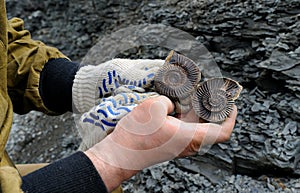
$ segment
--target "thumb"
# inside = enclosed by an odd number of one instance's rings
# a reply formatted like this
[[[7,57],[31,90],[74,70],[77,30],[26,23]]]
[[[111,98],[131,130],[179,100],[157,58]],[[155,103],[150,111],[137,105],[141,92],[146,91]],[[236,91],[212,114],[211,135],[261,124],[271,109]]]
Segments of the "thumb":
[[[128,115],[121,119],[118,125],[128,132],[131,133],[138,135],[149,135],[153,133],[157,130],[162,127],[166,120],[168,113],[170,113],[174,110],[174,106],[172,102],[167,97],[163,96],[158,96],[160,97],[156,97],[148,99],[147,99],[132,110]]]

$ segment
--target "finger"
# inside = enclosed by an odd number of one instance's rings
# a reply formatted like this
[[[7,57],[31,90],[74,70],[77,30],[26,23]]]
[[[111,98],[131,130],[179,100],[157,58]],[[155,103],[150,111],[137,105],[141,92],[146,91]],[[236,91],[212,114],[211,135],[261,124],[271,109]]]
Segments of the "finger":
[[[234,127],[237,114],[237,108],[234,104],[231,114],[229,116],[221,125],[212,123],[202,124],[203,129],[202,130],[200,129],[202,136],[204,133],[204,137],[202,141],[202,142],[204,145],[208,144],[212,144],[217,143],[224,142],[229,140]]]
[[[161,95],[160,96],[149,99],[150,100],[154,101],[152,102],[156,101],[160,102],[163,107],[167,110],[167,114],[171,113],[173,112],[175,107],[171,100],[165,96]]]
[[[214,144],[217,143],[224,142],[230,139],[230,136],[234,127],[237,114],[237,108],[234,104],[233,110],[230,115],[221,125],[212,123],[205,123],[201,124],[189,123],[189,125],[183,124],[189,127],[185,129],[186,132],[190,132],[193,130],[195,131],[192,139],[191,142],[184,152],[181,153],[180,156],[187,156],[195,154],[195,153],[200,151],[208,145]]]
[[[234,104],[231,114],[229,116],[221,125],[212,123],[202,124],[200,124],[200,128],[202,127],[203,129],[197,129],[199,130],[201,135],[204,135],[202,142],[204,145],[207,144],[211,144],[223,142],[228,141],[229,139],[235,124],[235,120],[237,115],[237,108]]]
[[[140,104],[131,111],[128,115],[124,117],[119,121],[118,126],[121,127],[128,132],[129,132],[136,135],[144,135],[142,136],[149,135],[153,133],[160,129],[166,120],[167,116],[169,112],[173,111],[174,107],[174,106],[171,101],[167,97],[163,96],[158,96],[160,97],[155,97],[147,99]]]
[[[221,124],[222,130],[225,135],[228,134],[226,135],[230,135],[234,127],[237,115],[237,108],[235,104],[233,107],[233,109],[228,118]]]
[[[201,148],[203,146],[208,144],[212,144],[216,142],[218,137],[221,130],[221,126],[216,124],[212,124],[206,123],[202,124],[198,123],[189,123],[178,119],[173,117],[169,117],[170,123],[176,123],[173,128],[177,128],[175,133],[179,133],[176,143],[175,147],[184,147],[179,155],[179,157],[189,156],[194,154],[198,152]]]
[[[186,113],[178,114],[176,114],[176,118],[180,119],[182,121],[188,122],[197,123],[199,122],[199,118],[196,114],[194,110],[195,109],[192,109]]]

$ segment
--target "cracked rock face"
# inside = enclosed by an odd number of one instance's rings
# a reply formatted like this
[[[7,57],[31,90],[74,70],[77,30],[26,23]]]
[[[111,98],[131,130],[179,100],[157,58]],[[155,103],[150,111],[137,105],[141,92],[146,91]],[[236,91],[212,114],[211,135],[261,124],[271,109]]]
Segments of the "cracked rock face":
[[[240,96],[236,101],[239,112],[234,130],[229,142],[215,145],[205,155],[199,155],[186,159],[179,159],[166,165],[158,166],[144,171],[138,176],[130,180],[125,189],[128,192],[169,192],[173,191],[188,192],[216,192],[220,190],[246,192],[295,192],[300,191],[300,183],[298,179],[291,180],[284,178],[279,182],[274,178],[270,178],[263,175],[274,175],[278,177],[299,177],[300,173],[300,91],[300,49],[299,45],[300,29],[300,0],[280,1],[276,0],[258,1],[224,0],[206,1],[180,1],[176,0],[154,1],[75,0],[47,0],[43,1],[35,0],[6,0],[8,17],[16,16],[25,19],[25,27],[31,31],[34,39],[39,39],[50,45],[57,47],[74,61],[80,62],[90,48],[97,43],[98,39],[110,33],[133,24],[140,24],[147,23],[168,25],[190,33],[200,42],[204,44],[213,56],[223,75],[238,81],[244,88]],[[33,119],[29,122],[37,122],[41,124],[32,124],[27,128],[16,124],[14,130],[20,137],[13,138],[14,150],[13,156],[15,160],[28,159],[27,162],[35,162],[54,160],[67,155],[74,151],[74,143],[79,143],[74,130],[64,131],[64,126],[71,126],[72,118],[67,118],[55,129],[56,133],[51,137],[73,136],[56,145],[54,149],[46,148],[45,153],[33,151],[35,138],[47,139],[48,132],[43,132],[43,123],[48,123],[49,118],[38,114],[38,116],[30,114],[24,117],[17,117],[15,121]],[[119,55],[120,57],[141,58],[165,58],[169,52],[169,49],[153,46],[142,46],[133,48]],[[255,182],[250,176],[260,176]],[[33,130],[38,133],[34,136],[29,132]],[[63,119],[71,115],[63,115]]]

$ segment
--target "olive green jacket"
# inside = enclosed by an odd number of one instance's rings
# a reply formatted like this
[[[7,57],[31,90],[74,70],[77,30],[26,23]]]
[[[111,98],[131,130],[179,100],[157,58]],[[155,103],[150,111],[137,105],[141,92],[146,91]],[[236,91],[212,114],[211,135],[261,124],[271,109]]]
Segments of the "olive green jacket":
[[[52,58],[67,58],[55,48],[47,46],[41,42],[32,40],[29,31],[24,30],[24,24],[22,20],[17,18],[14,18],[8,21],[6,15],[5,4],[5,0],[0,0],[0,184],[1,192],[5,193],[8,192],[23,192],[20,188],[21,184],[21,179],[18,173],[5,150],[5,148],[12,124],[13,115],[13,111],[17,113],[22,114],[29,112],[31,110],[37,110],[49,114],[54,114],[54,112],[49,111],[44,105],[38,90],[40,73],[42,70],[45,63]]]

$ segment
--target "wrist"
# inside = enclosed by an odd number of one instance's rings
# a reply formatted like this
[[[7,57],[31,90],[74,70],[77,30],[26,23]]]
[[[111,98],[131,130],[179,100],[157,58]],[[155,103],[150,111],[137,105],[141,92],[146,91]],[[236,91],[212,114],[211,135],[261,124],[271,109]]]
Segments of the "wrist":
[[[40,74],[39,87],[39,92],[44,104],[47,108],[53,112],[60,114],[64,113],[68,111],[72,111],[72,90],[73,82],[76,73],[79,67],[79,64],[71,61],[65,58],[57,58],[55,59],[50,59],[45,65],[43,69]]]
[[[77,72],[74,79],[73,84],[72,90],[73,102],[75,107],[77,111],[81,113],[89,111],[95,104],[96,98],[98,98],[99,97],[96,91],[97,91],[97,83],[99,79],[99,73],[96,66],[90,65],[86,65],[88,66],[81,67]]]
[[[84,152],[86,156],[90,159],[101,177],[109,192],[113,191],[114,190],[124,181],[135,175],[138,171],[139,170],[129,170],[114,166],[98,158],[92,151],[88,150]]]

